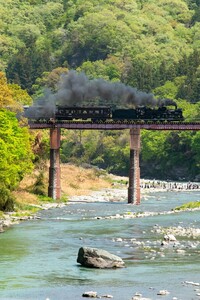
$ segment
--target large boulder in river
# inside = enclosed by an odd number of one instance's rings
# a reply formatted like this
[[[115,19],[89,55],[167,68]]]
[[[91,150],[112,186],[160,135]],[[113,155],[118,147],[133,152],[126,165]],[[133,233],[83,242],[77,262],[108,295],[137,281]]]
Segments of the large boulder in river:
[[[95,268],[120,268],[124,267],[124,263],[122,259],[119,257],[110,253],[107,251],[100,249],[85,247],[81,247],[79,250],[78,255],[77,262],[86,267]]]

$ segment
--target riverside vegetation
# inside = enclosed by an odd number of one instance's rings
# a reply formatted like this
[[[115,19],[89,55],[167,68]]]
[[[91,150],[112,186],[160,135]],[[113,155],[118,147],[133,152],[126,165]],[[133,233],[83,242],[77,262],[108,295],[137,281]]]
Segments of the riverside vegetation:
[[[26,125],[28,120],[22,119],[17,121],[16,116],[20,115],[23,105],[30,105],[44,94],[44,87],[56,92],[60,76],[67,73],[71,68],[84,73],[91,79],[102,78],[111,82],[122,82],[145,92],[152,92],[158,98],[170,98],[176,101],[179,107],[183,109],[184,118],[188,121],[199,120],[200,114],[199,88],[200,66],[199,36],[200,32],[200,9],[198,0],[147,1],[137,0],[113,1],[109,0],[93,1],[70,1],[58,0],[54,1],[44,0],[12,0],[8,1],[0,1],[0,17],[1,23],[0,46],[0,179],[0,210],[5,211],[13,209],[16,194],[22,180],[36,168],[39,172],[35,181],[35,187],[29,199],[35,199],[35,194],[45,197],[44,189],[38,184],[43,181],[44,171],[41,166],[45,165],[49,155],[49,131],[35,131],[30,133]],[[146,178],[200,180],[200,132],[156,132],[142,130],[141,176]],[[63,163],[90,164],[119,175],[128,175],[129,161],[129,132],[125,131],[115,132],[99,131],[95,133],[91,131],[68,131],[62,130],[61,159]]]
[[[176,211],[180,211],[196,209],[200,209],[200,201],[196,201],[198,202],[188,202],[188,203],[181,206],[175,208],[174,210]]]
[[[15,191],[13,191],[9,199],[13,201],[11,206],[7,206],[6,212],[11,211],[13,212],[8,214],[0,213],[0,219],[8,221],[9,225],[17,220],[30,218],[39,210],[62,205],[67,203],[69,197],[74,196],[87,195],[93,191],[105,188],[111,188],[113,183],[119,185],[118,181],[110,177],[105,171],[92,168],[85,169],[74,165],[66,164],[61,164],[61,174],[62,198],[56,201],[46,196],[46,192],[48,188],[48,165],[43,166],[44,170],[42,173],[37,169],[30,174],[25,176]]]

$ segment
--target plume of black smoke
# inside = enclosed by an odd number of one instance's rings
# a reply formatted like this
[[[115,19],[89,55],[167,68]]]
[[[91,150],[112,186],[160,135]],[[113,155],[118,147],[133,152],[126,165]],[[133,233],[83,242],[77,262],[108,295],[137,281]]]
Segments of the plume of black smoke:
[[[57,92],[53,93],[49,90],[46,90],[44,96],[37,101],[36,104],[26,111],[25,116],[30,118],[47,117],[52,117],[55,111],[56,105],[65,106],[73,106],[90,105],[90,101],[94,99],[96,105],[103,104],[104,105],[108,105],[112,104],[117,106],[126,107],[151,106],[152,107],[165,105],[163,100],[159,100],[155,99],[153,94],[140,91],[130,86],[126,86],[125,84],[117,82],[109,82],[103,79],[95,79],[91,80],[83,73],[78,73],[72,69],[68,74],[62,75],[58,84]],[[174,105],[171,103],[168,103],[172,100],[168,99],[167,105]]]
[[[34,118],[32,119],[43,118],[49,118],[53,117],[56,109],[55,101],[55,97],[54,94],[52,94],[51,90],[47,89],[44,92],[44,96],[43,96],[37,100],[35,104],[32,106],[28,107],[28,109],[25,109],[24,116],[28,118]]]
[[[67,75],[62,75],[60,81],[57,93],[55,95],[56,99],[56,103],[62,105],[80,105],[87,102],[89,100],[96,99],[103,100],[103,104],[112,103],[117,105],[130,106],[136,107],[142,105],[146,106],[149,105],[153,106],[156,105],[156,100],[152,94],[139,91],[135,88],[133,88],[122,83],[116,82],[112,83],[102,79],[97,79],[91,80],[83,73],[78,74],[76,71],[70,71]]]

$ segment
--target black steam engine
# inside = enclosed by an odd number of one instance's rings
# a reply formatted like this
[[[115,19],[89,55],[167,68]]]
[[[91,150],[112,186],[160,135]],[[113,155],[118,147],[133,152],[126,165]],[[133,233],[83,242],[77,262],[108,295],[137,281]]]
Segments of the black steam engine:
[[[89,106],[91,107],[83,106],[56,106],[55,112],[47,113],[47,109],[42,106],[38,106],[26,107],[24,115],[29,118],[33,122],[44,122],[48,123],[51,122],[78,121],[88,121],[93,123],[112,122],[118,122],[116,123],[125,122],[132,123],[136,122],[157,121],[182,121],[183,119],[182,110],[177,108],[176,103],[173,108],[170,109],[166,106],[161,106],[157,108],[153,108],[142,106],[138,107],[134,109],[122,108],[124,109],[110,107],[106,106]]]
[[[120,121],[124,122],[125,121],[129,122],[140,121],[179,121],[183,120],[182,110],[176,107],[176,105],[174,109],[169,109],[165,106],[157,108],[151,108],[143,106],[132,109],[114,109],[110,107],[102,106],[98,107],[77,107],[75,106],[71,107],[57,106],[54,118],[55,118],[55,121],[74,120],[89,120],[93,122],[104,122],[108,120],[116,121]]]

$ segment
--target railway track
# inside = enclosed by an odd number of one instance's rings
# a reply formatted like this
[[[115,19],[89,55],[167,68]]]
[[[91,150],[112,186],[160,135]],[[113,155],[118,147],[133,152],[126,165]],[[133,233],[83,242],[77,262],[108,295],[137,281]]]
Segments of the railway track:
[[[57,128],[76,129],[84,129],[89,130],[93,129],[100,130],[116,130],[136,128],[151,130],[200,130],[200,122],[196,122],[174,121],[132,121],[128,120],[118,121],[111,120],[95,122],[85,120],[81,121],[80,120],[52,122],[40,121],[31,122],[30,119],[28,125],[30,129],[41,129],[59,127]]]

